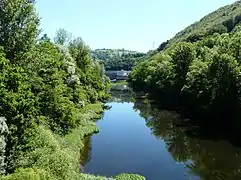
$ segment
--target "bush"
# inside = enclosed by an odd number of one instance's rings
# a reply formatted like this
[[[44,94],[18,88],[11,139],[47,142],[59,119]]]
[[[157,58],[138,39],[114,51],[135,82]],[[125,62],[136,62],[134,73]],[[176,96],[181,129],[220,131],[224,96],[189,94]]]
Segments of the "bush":
[[[51,175],[50,173],[45,171],[41,169],[33,168],[28,168],[24,169],[22,168],[17,170],[16,171],[16,172],[8,176],[3,177],[0,179],[5,180],[55,180]]]
[[[7,136],[9,132],[8,131],[8,127],[6,123],[6,119],[2,117],[0,117],[0,175],[5,173],[5,167],[6,169],[5,160],[6,142],[6,136]]]

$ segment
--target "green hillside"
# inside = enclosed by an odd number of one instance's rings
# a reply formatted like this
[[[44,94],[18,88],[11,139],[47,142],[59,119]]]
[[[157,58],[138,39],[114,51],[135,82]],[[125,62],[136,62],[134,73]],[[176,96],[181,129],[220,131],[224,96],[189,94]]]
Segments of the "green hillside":
[[[232,32],[237,30],[238,28],[241,24],[241,1],[238,1],[230,5],[228,5],[217,10],[204,17],[199,21],[194,23],[178,33],[171,39],[161,44],[157,50],[160,51],[164,49],[165,48],[169,47],[178,42],[184,41],[191,42],[195,42],[215,33],[219,33],[219,34]]]
[[[189,112],[197,114],[208,114],[223,114],[228,113],[236,116],[237,112],[241,112],[241,103],[240,99],[241,93],[241,29],[237,27],[241,20],[241,3],[240,1],[230,5],[226,6],[204,17],[201,21],[190,26],[176,35],[173,39],[169,41],[164,49],[160,52],[142,62],[135,67],[132,72],[129,80],[135,89],[150,91],[156,93],[163,103],[172,104],[176,107],[185,107]],[[214,118],[208,122],[218,125],[229,121],[219,119],[217,124]],[[240,119],[235,117],[237,121],[232,120],[234,124],[229,126],[241,127]],[[203,121],[207,121],[204,117]]]
[[[139,62],[145,57],[146,58],[147,53],[136,52],[138,51],[133,51],[122,49],[97,49],[93,51],[92,50],[92,55],[95,60],[102,61],[104,65],[106,70],[122,70],[120,69],[126,70],[130,70]]]

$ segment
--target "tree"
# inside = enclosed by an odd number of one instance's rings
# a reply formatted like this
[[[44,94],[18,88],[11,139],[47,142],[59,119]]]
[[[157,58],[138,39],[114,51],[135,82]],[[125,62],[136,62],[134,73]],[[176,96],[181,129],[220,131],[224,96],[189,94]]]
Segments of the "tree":
[[[166,41],[159,45],[159,47],[157,49],[158,52],[163,51],[169,42],[169,40]]]
[[[78,38],[72,40],[69,44],[69,49],[70,53],[75,60],[77,64],[78,67],[83,70],[87,70],[88,69],[88,65],[90,65],[92,60],[90,55],[90,51],[88,47],[88,45],[87,47],[82,39],[83,38],[78,37]]]
[[[27,141],[25,140],[24,135],[28,129],[32,127],[38,111],[37,101],[38,97],[34,96],[34,95],[31,91],[31,85],[27,81],[29,77],[22,68],[11,64],[10,61],[5,58],[5,54],[0,49],[0,96],[1,94],[0,103],[0,116],[5,117],[7,120],[8,129],[12,133],[8,136],[6,150],[6,155],[8,156],[7,161],[7,169],[13,170],[16,164],[17,158],[15,158],[19,156],[19,152],[17,152],[20,148],[19,144],[23,144]]]
[[[209,63],[205,61],[202,61],[202,59],[197,59],[192,62],[189,68],[189,72],[187,73],[186,82],[186,83],[182,89],[182,93],[185,105],[190,109],[190,108],[194,108],[197,110],[205,109],[209,104],[208,104],[211,98],[210,86],[210,82],[208,78],[208,67]],[[195,108],[194,106],[195,103]]]
[[[147,72],[146,81],[149,86],[157,88],[159,90],[164,91],[170,88],[174,79],[175,75],[173,67],[173,63],[171,61],[171,57],[163,53],[162,53],[152,59],[154,60],[149,61],[149,65],[147,68]]]
[[[212,104],[214,108],[223,110],[225,109],[226,111],[234,109],[238,102],[239,104],[240,102],[239,98],[240,96],[240,68],[235,58],[227,54],[217,54],[213,56],[212,62],[209,67],[208,77],[210,82],[211,82],[210,86],[211,86],[209,91],[210,91],[212,95],[211,100],[212,98]]]
[[[189,66],[194,59],[195,59],[196,55],[195,49],[193,44],[184,42],[176,44],[176,45],[170,52],[170,56],[172,57],[172,61],[174,65],[174,70],[177,76],[176,75],[176,80],[177,88],[180,89],[182,88],[185,83],[186,75],[189,69]]]
[[[58,29],[55,36],[54,41],[56,44],[65,45],[69,43],[72,37],[71,33],[67,32],[65,29],[61,28],[59,29]]]
[[[39,33],[39,19],[36,12],[34,5],[34,1],[24,0],[1,0],[0,3],[0,46],[3,46],[6,54],[6,58],[13,62],[20,59],[21,57],[33,47],[36,42],[36,39]]]
[[[47,34],[44,34],[40,39],[39,41],[42,42],[51,42],[51,40],[48,36]]]

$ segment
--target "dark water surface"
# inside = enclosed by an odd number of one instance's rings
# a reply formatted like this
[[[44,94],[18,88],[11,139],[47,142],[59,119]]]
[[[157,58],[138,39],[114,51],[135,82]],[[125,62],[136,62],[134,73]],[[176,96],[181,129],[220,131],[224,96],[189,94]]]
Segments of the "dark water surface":
[[[105,112],[103,118],[96,123],[100,129],[100,133],[87,138],[85,143],[86,147],[82,161],[84,165],[84,172],[99,175],[110,176],[114,176],[121,173],[137,173],[143,175],[149,180],[172,180],[203,179],[212,180],[241,179],[241,149],[224,140],[214,140],[207,138],[202,138],[195,134],[196,129],[187,125],[182,123],[180,116],[174,111],[161,110],[152,105],[149,100],[140,98],[130,90],[119,91],[112,91],[114,100],[106,104],[112,108]]]

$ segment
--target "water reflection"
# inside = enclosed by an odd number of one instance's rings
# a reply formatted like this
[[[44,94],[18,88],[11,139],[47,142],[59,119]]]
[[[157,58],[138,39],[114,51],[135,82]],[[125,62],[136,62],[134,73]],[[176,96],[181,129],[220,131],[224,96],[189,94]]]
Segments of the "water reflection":
[[[220,140],[213,140],[212,137],[203,139],[198,136],[201,127],[194,127],[188,123],[182,120],[182,122],[179,114],[170,111],[160,110],[152,106],[151,103],[144,103],[149,105],[143,106],[139,101],[138,103],[134,102],[135,104],[135,109],[138,109],[141,113],[139,114],[146,119],[147,125],[152,131],[155,136],[162,139],[166,142],[167,149],[175,160],[176,161],[185,163],[190,170],[190,174],[194,174],[194,175],[206,180],[211,179],[211,180],[230,179],[232,180],[237,179],[241,179],[241,149],[238,147],[234,147],[229,141]],[[191,161],[191,163],[187,163]]]
[[[152,133],[155,137],[164,141],[167,149],[175,161],[183,164],[188,170],[190,178],[198,177],[204,180],[224,180],[228,179],[232,180],[241,179],[241,151],[240,146],[235,146],[228,141],[223,139],[223,137],[213,139],[213,136],[205,136],[205,139],[200,135],[201,127],[191,125],[188,120],[183,120],[175,111],[159,110],[153,102],[135,93],[129,88],[123,91],[119,89],[112,89],[113,102],[131,102],[135,104],[133,108],[140,116],[144,118],[146,122],[146,126],[149,127]],[[83,164],[87,163],[90,159],[91,153],[91,139],[89,138],[85,141],[87,149],[83,152],[84,158],[82,161]]]
[[[113,87],[112,87],[110,92],[112,96],[111,102],[120,102],[122,103],[127,102],[131,102],[135,99],[133,99],[134,95],[134,93],[131,88],[128,87],[130,86],[124,85],[118,85]]]
[[[84,147],[80,153],[80,162],[81,166],[80,167],[81,171],[84,171],[84,165],[90,161],[91,159],[91,153],[92,147],[91,140],[91,136],[86,136],[83,140]]]

